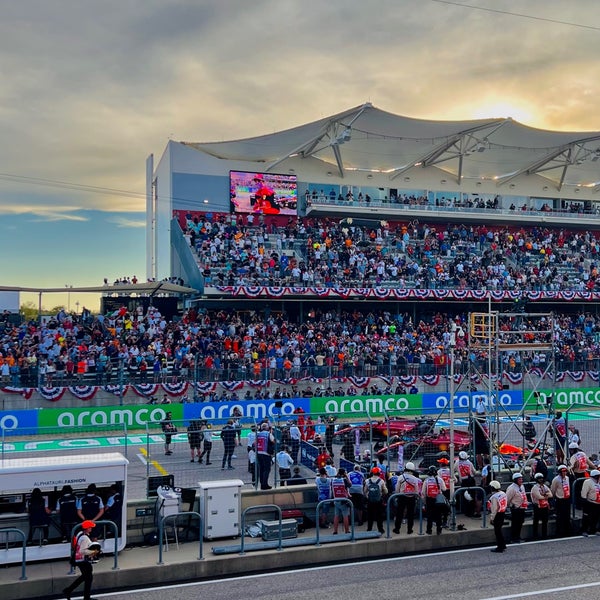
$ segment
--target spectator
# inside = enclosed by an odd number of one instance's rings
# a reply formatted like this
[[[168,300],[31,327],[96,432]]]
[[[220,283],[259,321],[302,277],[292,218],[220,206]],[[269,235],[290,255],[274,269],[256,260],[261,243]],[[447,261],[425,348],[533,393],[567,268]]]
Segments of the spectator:
[[[231,463],[236,444],[236,429],[235,431],[233,420],[229,419],[221,431],[220,437],[223,442],[223,446],[224,450],[221,470],[223,470],[227,467],[229,469],[234,469]]]

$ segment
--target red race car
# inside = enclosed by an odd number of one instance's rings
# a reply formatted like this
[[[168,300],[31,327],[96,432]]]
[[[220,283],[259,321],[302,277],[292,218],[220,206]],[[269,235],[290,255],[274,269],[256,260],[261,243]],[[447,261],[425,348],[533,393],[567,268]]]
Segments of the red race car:
[[[370,431],[372,430],[372,439],[375,441],[386,441],[390,437],[398,436],[403,441],[412,441],[417,437],[433,433],[435,426],[435,421],[431,419],[419,419],[393,418],[386,421],[375,421],[358,425],[343,425],[338,428],[335,433],[336,436],[343,436],[357,429],[361,430],[361,440],[367,440],[371,439],[371,435]]]
[[[411,440],[400,440],[392,442],[389,446],[385,445],[375,451],[375,455],[386,457],[389,451],[391,456],[396,456],[398,447],[404,445],[404,456],[405,460],[411,460],[422,457],[428,454],[435,454],[440,452],[449,450],[450,438],[450,433],[442,429],[438,435],[434,433],[415,438]],[[454,432],[455,453],[457,453],[461,450],[468,450],[471,443],[471,436],[466,432],[458,430]]]

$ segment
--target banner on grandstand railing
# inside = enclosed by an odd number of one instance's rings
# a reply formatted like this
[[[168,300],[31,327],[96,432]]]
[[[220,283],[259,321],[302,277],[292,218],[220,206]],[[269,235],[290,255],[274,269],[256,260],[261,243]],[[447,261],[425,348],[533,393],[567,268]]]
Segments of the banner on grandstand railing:
[[[68,389],[72,395],[81,400],[89,400],[93,398],[96,394],[99,388],[95,386],[77,385],[79,386],[70,386]]]
[[[215,289],[228,295],[252,298],[264,297],[269,298],[280,298],[284,296],[315,296],[323,298],[347,298],[356,297],[380,300],[426,300],[430,299],[439,300],[449,299],[456,300],[477,300],[482,301],[491,298],[493,302],[508,301],[513,301],[521,298],[523,292],[517,291],[459,290],[433,289],[407,289],[373,288],[313,287],[287,287],[271,288],[267,286],[215,286]],[[590,292],[566,291],[535,291],[527,292],[528,299],[533,302],[550,300],[581,301],[591,302],[600,300],[600,292]]]
[[[249,400],[217,402],[203,402],[183,405],[183,418],[187,422],[192,419],[205,419],[215,422],[224,422],[234,415],[235,408],[241,415],[240,420],[244,423],[249,424],[267,419],[273,423],[285,422],[295,417],[297,408],[310,415],[311,409],[311,400],[307,398],[293,398],[280,400]],[[276,405],[281,401],[281,406]]]
[[[539,396],[532,394],[528,395],[528,406],[535,407],[536,404],[544,404],[558,410],[566,410],[572,407],[585,407],[596,408],[600,406],[600,389],[596,387],[592,388],[547,389],[538,390]]]
[[[183,404],[174,403],[169,405],[133,405],[106,407],[68,408],[45,409],[39,412],[38,423],[39,427],[101,427],[112,427],[119,428],[124,426],[128,429],[145,427],[149,423],[157,423],[165,417],[167,411],[172,412],[173,422],[183,419]]]
[[[38,421],[38,415],[40,411],[36,410],[16,410],[14,411],[0,411],[0,429],[3,436],[10,435],[34,435],[37,433]]]
[[[512,411],[517,411],[521,409],[523,405],[523,394],[521,390],[503,390],[492,392],[490,396],[486,391],[466,392],[459,392],[454,395],[454,411],[458,413],[468,413],[470,409],[473,413],[474,412],[480,399],[483,401],[487,413],[491,413],[495,411],[497,403],[503,410]],[[422,404],[424,414],[437,414],[446,413],[449,409],[449,393],[442,392],[438,393],[424,393]]]
[[[373,418],[382,418],[385,414],[396,415],[403,413],[416,415],[421,414],[422,410],[421,396],[417,394],[408,395],[378,396],[358,396],[315,398],[311,398],[311,414],[320,416],[333,415],[338,417],[350,418],[359,415],[369,416]]]

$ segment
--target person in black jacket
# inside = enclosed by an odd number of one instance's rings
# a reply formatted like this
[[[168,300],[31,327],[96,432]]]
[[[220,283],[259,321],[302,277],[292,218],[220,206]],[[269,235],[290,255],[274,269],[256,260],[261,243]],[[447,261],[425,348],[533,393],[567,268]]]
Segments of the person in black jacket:
[[[67,484],[62,487],[61,495],[58,499],[56,505],[56,511],[59,515],[63,542],[70,540],[71,532],[73,528],[79,521],[77,510],[77,498],[71,486]]]
[[[35,529],[40,528],[42,531],[42,542],[44,545],[48,541],[50,517],[49,516],[51,512],[47,504],[47,499],[43,496],[40,488],[34,488],[27,503],[27,509],[29,517],[29,531],[27,541],[29,545],[32,541],[33,533]]]
[[[227,465],[228,470],[234,468],[231,463],[233,453],[235,449],[237,436],[236,430],[232,419],[231,418],[223,428],[220,435],[224,445],[224,452],[222,462],[222,469],[223,471]]]
[[[77,513],[81,521],[87,520],[96,521],[100,519],[104,512],[104,504],[101,498],[97,494],[97,489],[96,484],[92,483],[87,486],[86,495],[82,498],[78,499],[77,508]]]
[[[201,428],[201,422],[197,419],[191,420],[187,430],[188,441],[190,449],[190,455],[191,457],[190,462],[194,462],[196,456],[200,463],[202,437]]]

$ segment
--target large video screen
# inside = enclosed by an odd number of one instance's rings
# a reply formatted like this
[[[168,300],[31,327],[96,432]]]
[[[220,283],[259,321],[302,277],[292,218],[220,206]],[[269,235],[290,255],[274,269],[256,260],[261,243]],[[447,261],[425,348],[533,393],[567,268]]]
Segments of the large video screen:
[[[230,189],[231,201],[234,212],[273,215],[296,215],[298,195],[297,179],[296,175],[230,171]]]

